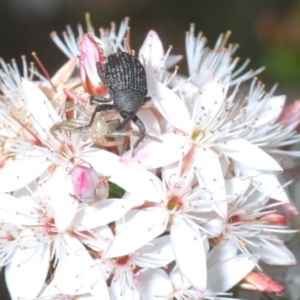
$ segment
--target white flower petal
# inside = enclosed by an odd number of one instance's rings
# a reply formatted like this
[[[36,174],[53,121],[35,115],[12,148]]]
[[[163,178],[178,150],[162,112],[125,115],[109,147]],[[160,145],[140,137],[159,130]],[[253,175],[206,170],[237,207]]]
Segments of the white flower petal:
[[[31,157],[21,158],[17,158],[9,163],[4,168],[0,169],[0,192],[7,192],[19,189],[25,185],[38,178],[52,163],[45,158],[40,155],[34,158],[34,152]]]
[[[273,171],[282,171],[281,167],[272,157],[262,150],[256,146],[244,139],[234,139],[236,140],[231,140],[224,143],[219,143],[218,148],[225,154],[234,160],[246,166],[251,169],[255,169],[255,170],[268,172]]]
[[[141,108],[137,113],[137,116],[141,119],[146,128],[146,130],[147,134],[152,135],[156,137],[162,134],[161,133],[160,125],[156,117],[151,109],[145,109]],[[137,129],[137,128],[133,123],[132,126],[133,127]]]
[[[90,229],[95,228],[102,225],[105,225],[113,221],[120,219],[128,211],[135,206],[136,202],[126,199],[109,199],[98,202],[92,206],[87,206],[83,211],[83,215],[82,219],[80,223],[84,228],[88,228]]]
[[[278,96],[272,97],[266,100],[264,104],[261,108],[259,112],[259,114],[257,118],[258,119],[255,123],[255,127],[262,126],[268,126],[269,124],[273,124],[278,118],[283,110],[286,99],[286,96],[282,95]]]
[[[49,265],[50,253],[50,249],[48,244],[38,244],[40,246],[29,249],[22,250],[18,247],[15,251],[13,259],[5,268],[5,275],[7,286],[11,296],[12,300],[22,299],[27,298],[35,298],[40,292],[45,282],[47,276]]]
[[[102,257],[108,258],[109,257],[116,257],[125,255],[132,252],[141,247],[156,237],[163,233],[166,228],[168,219],[167,213],[160,209],[154,209],[141,210],[124,228],[121,232],[119,232],[112,242],[112,243]]]
[[[157,189],[157,182],[160,182],[155,175],[148,171],[131,167],[126,165],[119,161],[120,157],[112,153],[104,150],[94,149],[90,149],[82,154],[81,158],[92,165],[92,166],[97,172],[110,177],[109,181],[116,183],[118,185],[127,191],[146,200],[148,198],[147,195],[151,195],[151,200],[155,202],[155,199],[162,199],[163,195],[164,195],[162,190]]]
[[[172,90],[161,83],[152,76],[152,74],[148,74],[147,79],[149,90],[149,95],[151,96],[153,104],[166,119],[171,125],[178,129],[183,131],[185,133],[189,133],[190,129],[190,119],[188,111],[184,103]]]
[[[254,170],[252,170],[240,165],[239,167],[245,176],[246,176],[253,179],[253,181],[259,190],[266,194],[268,196],[273,199],[275,199],[284,203],[290,204],[290,200],[286,192],[285,192],[276,176],[277,175],[269,174],[261,174],[261,173]]]
[[[134,258],[134,259],[140,267],[145,268],[154,268],[167,266],[171,262],[175,259],[173,250],[172,246],[170,242],[170,235],[166,235],[155,239],[146,245],[138,249],[137,252],[142,253]]]
[[[187,289],[192,286],[191,285],[191,284],[187,279],[180,271],[177,264],[175,266],[171,272],[170,274],[170,278],[172,282],[174,290],[180,291],[181,290]]]
[[[168,69],[178,63],[183,57],[182,55],[169,55],[165,63],[165,68]]]
[[[193,286],[203,292],[205,290],[207,277],[206,279],[206,257],[204,248],[201,236],[198,230],[191,227],[191,224],[188,225],[183,219],[175,218],[172,224],[170,233],[172,245],[176,260],[180,269],[186,278],[190,281]]]
[[[135,288],[135,287],[130,286],[127,280],[123,280],[123,281],[116,279],[118,280],[112,280],[112,282],[109,291],[110,289],[110,299],[117,300],[140,300],[140,296],[138,292]],[[102,299],[102,296],[101,298],[98,299]]]
[[[158,35],[154,30],[150,30],[146,37],[146,38],[142,46],[139,51],[139,59],[143,64],[144,60],[148,66],[151,66],[151,69],[155,71],[161,64],[162,60],[164,57],[164,51],[162,43]]]
[[[200,186],[204,187],[211,196],[214,201],[212,203],[212,208],[222,217],[227,216],[227,207],[225,185],[224,178],[219,160],[218,155],[211,150],[207,148],[203,149],[197,147],[194,154],[194,165]]]
[[[260,240],[252,239],[253,243],[260,246],[261,247],[255,247],[250,244],[246,246],[251,250],[251,252],[261,255],[261,260],[262,260],[266,263],[272,265],[294,265],[296,264],[296,260],[294,254],[286,247],[282,241],[275,237],[274,238],[274,239],[264,243],[263,244]]]
[[[232,177],[234,178],[226,179],[225,181],[226,191],[228,195],[237,196],[246,192],[250,185],[252,181],[250,178],[246,178]]]
[[[97,294],[99,294],[99,288],[102,289],[101,299],[105,299],[109,300],[108,290],[104,276],[86,249],[76,238],[66,235],[65,234],[66,250],[68,254],[63,262],[58,267],[51,282],[41,296],[46,296],[54,294],[58,291],[64,294],[71,295],[75,295],[88,293],[92,293],[95,285],[97,290]]]
[[[254,257],[250,257],[246,255],[240,255],[235,257],[217,264],[213,267],[208,270],[207,275],[208,280],[207,285],[206,293],[209,294],[209,293],[224,292],[230,289],[245,277],[255,266],[258,259]]]
[[[181,158],[184,151],[187,151],[189,146],[186,142],[186,138],[183,136],[171,133],[157,137],[163,142],[161,143],[153,141],[145,143],[138,147],[134,156],[132,156],[132,152],[129,151],[123,155],[120,159],[120,161],[127,165],[137,167],[142,167],[146,169],[152,169],[165,166],[177,161]]]
[[[0,218],[6,222],[17,225],[36,225],[36,221],[35,217],[30,217],[32,207],[38,207],[32,199],[28,197],[17,198],[8,194],[2,193],[0,195]]]
[[[34,118],[41,123],[47,132],[53,124],[61,121],[61,120],[54,108],[51,104],[48,99],[42,91],[33,83],[25,79],[22,79],[22,88],[24,92],[28,107],[31,114]]]
[[[156,269],[154,270],[148,270],[140,274],[137,278],[137,288],[143,300],[159,300],[159,299],[163,300],[167,299],[172,295],[173,291],[173,287],[171,282],[167,274],[164,270],[160,269]]]
[[[207,259],[207,265],[208,269],[220,263],[236,256],[238,250],[236,242],[232,239],[228,238],[230,239],[225,239],[213,247],[211,251],[209,253]]]
[[[59,168],[52,174],[51,179],[47,181],[44,185],[45,191],[47,191],[50,198],[51,203],[54,209],[55,219],[55,223],[58,229],[62,232],[66,230],[70,225],[75,216],[78,206],[78,201],[71,197],[73,190],[72,182],[70,177],[66,178],[64,170]]]

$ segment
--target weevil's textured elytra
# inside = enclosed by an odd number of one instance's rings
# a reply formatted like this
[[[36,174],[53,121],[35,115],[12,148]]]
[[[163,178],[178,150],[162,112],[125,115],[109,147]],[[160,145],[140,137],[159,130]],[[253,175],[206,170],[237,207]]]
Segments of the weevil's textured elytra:
[[[103,83],[108,86],[110,99],[96,96],[92,96],[89,101],[92,103],[105,103],[113,101],[113,104],[103,104],[96,107],[89,123],[86,127],[90,127],[94,120],[95,116],[98,112],[112,109],[116,109],[122,117],[124,119],[114,131],[122,131],[131,119],[136,124],[141,134],[137,141],[133,146],[133,155],[136,148],[146,135],[144,125],[136,115],[136,114],[145,102],[151,100],[151,97],[146,97],[147,91],[146,74],[143,66],[140,61],[130,54],[123,52],[118,52],[108,56],[104,64],[99,62],[96,63],[98,75]]]

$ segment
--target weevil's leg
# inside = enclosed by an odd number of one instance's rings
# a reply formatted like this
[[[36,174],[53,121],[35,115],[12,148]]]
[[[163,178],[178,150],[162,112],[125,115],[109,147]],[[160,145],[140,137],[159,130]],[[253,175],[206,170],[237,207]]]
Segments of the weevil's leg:
[[[92,125],[95,118],[96,114],[102,111],[109,110],[113,109],[113,105],[105,104],[103,105],[98,105],[95,109],[91,117],[89,124],[85,126],[79,127],[78,130],[82,130],[81,129],[92,127],[90,126]]]
[[[148,97],[144,97],[143,99],[143,103],[151,101],[151,97],[149,95]]]
[[[107,82],[105,76],[105,71],[104,71],[102,66],[100,62],[96,62],[96,66],[98,75],[99,76],[101,80],[104,85],[107,85]]]
[[[141,120],[135,115],[132,119],[132,120],[138,128],[141,134],[141,135],[134,144],[133,147],[132,156],[134,156],[135,149],[136,149],[140,142],[144,139],[146,130],[145,131],[145,127]]]
[[[120,124],[120,125],[115,128],[115,131],[122,131],[124,128],[128,123],[132,118],[133,120],[134,114],[135,113],[130,113],[122,111],[120,112],[119,112],[123,119],[123,120]]]

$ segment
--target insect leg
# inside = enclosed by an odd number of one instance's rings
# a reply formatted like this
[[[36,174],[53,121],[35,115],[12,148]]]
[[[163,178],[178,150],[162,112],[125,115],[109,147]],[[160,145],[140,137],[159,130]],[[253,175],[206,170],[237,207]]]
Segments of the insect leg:
[[[128,123],[134,116],[134,113],[130,113],[122,111],[123,112],[120,112],[121,117],[122,115],[123,120],[117,128],[115,128],[115,131],[122,131],[124,128]]]
[[[137,147],[141,141],[145,138],[146,134],[144,133],[146,132],[145,127],[141,120],[135,115],[132,119],[132,120],[138,128],[141,134],[141,135],[134,144],[133,147],[132,157],[134,154],[134,152]]]

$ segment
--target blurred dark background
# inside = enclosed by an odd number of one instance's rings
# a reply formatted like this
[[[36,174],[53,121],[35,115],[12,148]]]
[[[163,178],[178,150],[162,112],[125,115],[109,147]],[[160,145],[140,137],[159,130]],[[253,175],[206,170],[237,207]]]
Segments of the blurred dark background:
[[[166,49],[170,44],[174,46],[173,53],[184,54],[184,36],[189,27],[190,22],[196,22],[196,31],[203,31],[209,41],[208,45],[213,46],[220,32],[232,31],[230,42],[239,43],[241,47],[236,54],[243,59],[252,58],[251,67],[255,69],[263,65],[267,65],[267,71],[259,77],[271,84],[275,82],[280,82],[279,91],[290,92],[292,97],[297,97],[300,75],[300,0],[209,0],[74,0],[0,0],[0,54],[7,62],[13,57],[17,58],[24,53],[31,61],[31,52],[35,50],[51,74],[67,59],[49,38],[49,33],[54,30],[60,33],[64,30],[67,23],[76,31],[76,24],[80,23],[85,27],[84,12],[91,12],[92,23],[95,29],[102,27],[109,27],[112,20],[118,23],[126,16],[130,16],[131,36],[131,45],[137,51],[150,28],[156,30],[164,43]],[[180,64],[181,72],[186,72],[185,59]]]
[[[7,62],[13,57],[18,58],[24,53],[31,62],[31,52],[35,50],[52,75],[67,59],[50,39],[49,33],[54,30],[60,33],[65,30],[65,25],[70,24],[75,32],[78,22],[86,28],[85,23],[84,12],[90,12],[92,23],[95,29],[102,27],[109,27],[111,21],[116,21],[118,25],[125,16],[130,16],[131,39],[132,48],[138,50],[150,28],[157,31],[163,42],[165,49],[170,45],[174,46],[172,54],[185,54],[184,45],[185,32],[189,29],[190,22],[196,22],[196,31],[203,31],[208,40],[208,46],[213,46],[220,32],[232,31],[230,42],[239,43],[241,46],[236,55],[241,57],[243,62],[246,58],[251,58],[250,68],[256,69],[263,65],[267,67],[266,71],[258,77],[267,82],[267,90],[276,82],[280,83],[277,93],[286,93],[290,102],[300,97],[300,0],[105,0],[0,0],[0,54]],[[1,285],[0,290],[0,300],[8,299]],[[180,70],[183,74],[186,70],[185,59],[180,64]]]

